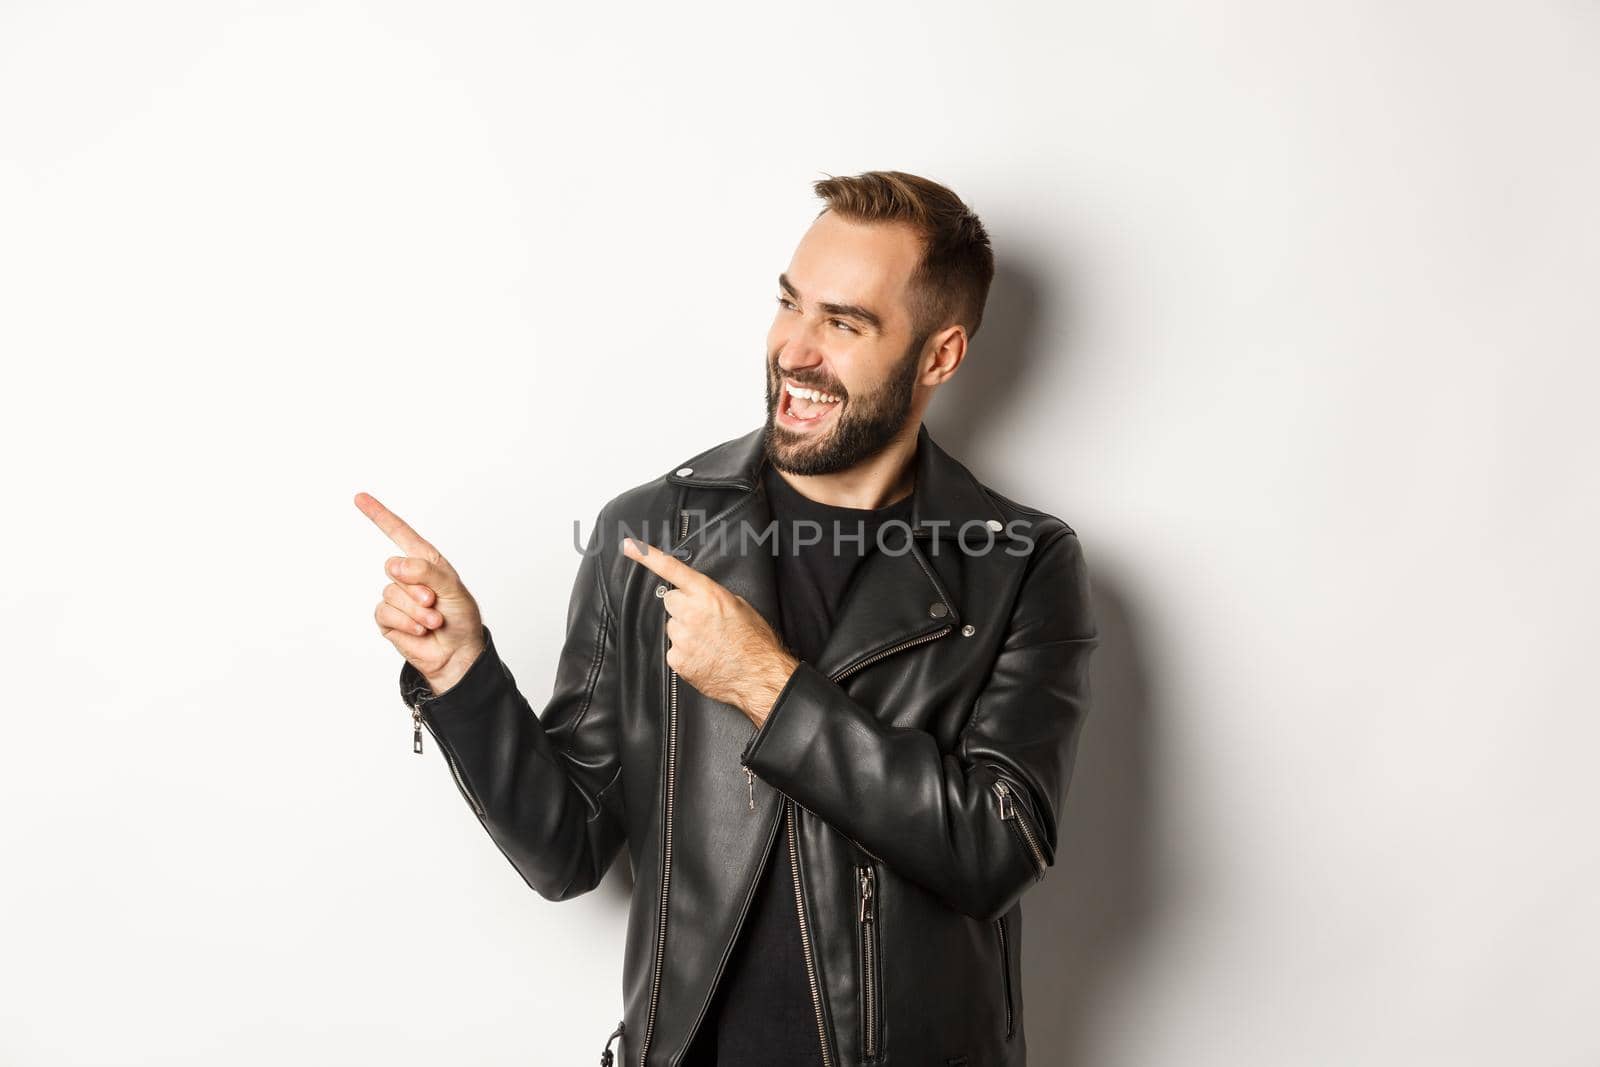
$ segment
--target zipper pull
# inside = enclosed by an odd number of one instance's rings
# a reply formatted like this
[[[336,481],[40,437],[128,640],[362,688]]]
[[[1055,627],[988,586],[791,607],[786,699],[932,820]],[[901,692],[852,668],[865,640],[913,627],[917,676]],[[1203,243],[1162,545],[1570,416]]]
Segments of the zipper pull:
[[[618,1025],[608,1039],[602,1053],[600,1061],[601,1067],[612,1067],[614,1056],[611,1050],[611,1043],[623,1034],[625,1023],[620,1020]]]
[[[860,893],[860,905],[859,918],[862,923],[871,922],[873,913],[872,901],[873,895],[873,875],[870,867],[861,867],[859,871]]]
[[[753,811],[755,807],[753,797],[753,772],[747,765],[745,768],[745,774],[747,778],[747,786],[749,790],[749,809]]]
[[[414,729],[414,753],[423,753],[422,738],[422,723],[420,701],[412,706],[412,714]]]
[[[1010,798],[1009,789],[1003,781],[996,781],[994,788],[999,796],[1000,806],[1000,816],[1003,820],[1015,817],[1015,810]]]

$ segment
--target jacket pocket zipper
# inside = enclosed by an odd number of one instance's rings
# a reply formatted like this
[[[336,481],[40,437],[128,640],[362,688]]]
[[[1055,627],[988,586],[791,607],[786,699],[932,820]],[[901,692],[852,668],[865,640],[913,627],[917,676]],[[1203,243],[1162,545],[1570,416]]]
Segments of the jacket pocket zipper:
[[[871,865],[857,866],[858,890],[858,925],[860,946],[862,1000],[862,1044],[864,1057],[870,1059],[877,1058],[880,1041],[881,1019],[881,985],[876,918],[875,872]]]
[[[1034,832],[1022,808],[1016,804],[1008,784],[1005,780],[997,778],[993,784],[993,789],[999,800],[1000,816],[1002,820],[1011,822],[1020,836],[1030,855],[1036,868],[1036,880],[1042,879],[1047,871],[1047,864]]]
[[[831,681],[838,682],[859,670],[891,654],[941,637],[953,630],[953,625],[947,624],[934,631],[918,636],[884,649],[835,671],[830,677]]]
[[[1014,1013],[1009,961],[1010,954],[1004,915],[995,920],[995,926],[998,934],[1006,1024],[1006,1036],[1009,1040],[1014,1034]]]

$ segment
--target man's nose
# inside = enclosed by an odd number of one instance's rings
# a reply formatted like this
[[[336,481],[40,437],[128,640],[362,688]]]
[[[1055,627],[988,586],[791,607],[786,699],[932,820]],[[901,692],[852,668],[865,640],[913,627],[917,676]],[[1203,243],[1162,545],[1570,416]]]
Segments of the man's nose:
[[[802,369],[818,365],[824,361],[820,329],[812,325],[800,323],[794,325],[786,335],[779,351],[778,362],[780,368],[784,370]]]

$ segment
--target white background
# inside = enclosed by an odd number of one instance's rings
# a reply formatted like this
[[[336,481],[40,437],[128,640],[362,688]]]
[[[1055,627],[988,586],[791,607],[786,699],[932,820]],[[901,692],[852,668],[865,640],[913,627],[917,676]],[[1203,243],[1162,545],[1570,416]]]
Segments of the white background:
[[[950,183],[988,223],[1000,263],[984,329],[927,419],[932,435],[1000,491],[1066,518],[1083,538],[1105,639],[1058,866],[1025,903],[1029,1062],[1077,1067],[1600,1063],[1592,1000],[1600,947],[1595,678],[1597,285],[1600,280],[1600,8],[1593,2],[1229,3],[688,5],[9,3],[0,8],[0,351],[4,358],[4,743],[0,745],[0,1063],[13,1064],[591,1063],[619,1015],[627,860],[592,894],[558,905],[529,892],[465,807],[432,741],[418,758],[395,682],[398,659],[370,622],[390,547],[349,501],[369,489],[444,548],[476,591],[525,693],[543,706],[577,557],[572,537],[611,496],[761,422],[763,340],[779,273],[816,208],[810,181],[881,166]]]

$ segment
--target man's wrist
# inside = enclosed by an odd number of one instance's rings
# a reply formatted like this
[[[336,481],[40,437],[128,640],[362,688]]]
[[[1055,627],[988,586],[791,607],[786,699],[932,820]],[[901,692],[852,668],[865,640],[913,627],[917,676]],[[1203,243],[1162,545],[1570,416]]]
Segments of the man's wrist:
[[[427,682],[435,696],[442,695],[457,684],[467,673],[485,649],[486,645],[481,638],[471,644],[463,647],[454,652],[441,670],[433,674],[423,674],[423,678]]]
[[[769,658],[765,658],[751,673],[750,683],[740,706],[749,719],[759,728],[765,721],[774,703],[800,661],[786,650],[778,649]]]

